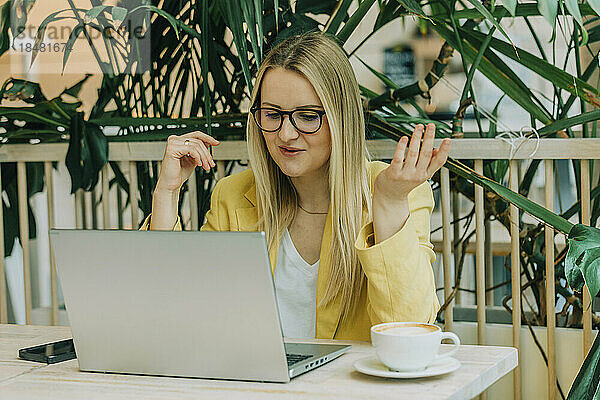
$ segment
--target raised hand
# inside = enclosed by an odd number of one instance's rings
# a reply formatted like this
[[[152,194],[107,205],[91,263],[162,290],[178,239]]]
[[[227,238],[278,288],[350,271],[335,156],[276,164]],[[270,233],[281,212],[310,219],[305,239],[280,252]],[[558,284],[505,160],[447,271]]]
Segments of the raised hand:
[[[179,192],[183,184],[190,176],[196,167],[200,166],[207,171],[215,165],[208,149],[211,145],[215,146],[219,144],[217,140],[201,132],[192,132],[180,136],[172,135],[167,140],[167,144],[161,166],[161,171],[153,194],[152,211],[152,216],[149,229],[154,230],[172,230],[177,220],[177,215]]]
[[[189,178],[194,169],[198,166],[202,167],[207,171],[215,165],[209,151],[209,146],[216,146],[220,142],[210,136],[201,132],[192,132],[180,136],[174,135],[168,137],[164,156],[162,161],[161,170],[156,189],[161,191],[174,192],[179,191],[184,182]]]
[[[383,241],[401,229],[409,215],[408,195],[412,190],[432,177],[446,162],[450,146],[450,139],[444,139],[439,149],[434,149],[433,144],[435,136],[435,124],[429,123],[423,136],[424,125],[420,124],[416,126],[409,144],[407,137],[402,137],[398,143],[392,160],[389,166],[378,175],[374,183],[373,206],[373,212],[375,236],[377,242]]]
[[[429,179],[443,166],[447,159],[450,146],[450,139],[445,139],[439,149],[432,149],[435,135],[435,125],[431,123],[427,125],[422,145],[420,143],[424,128],[422,124],[416,125],[405,157],[408,138],[403,136],[398,143],[391,164],[376,177],[374,190],[376,195],[382,199],[393,202],[406,200],[409,193],[415,188]]]

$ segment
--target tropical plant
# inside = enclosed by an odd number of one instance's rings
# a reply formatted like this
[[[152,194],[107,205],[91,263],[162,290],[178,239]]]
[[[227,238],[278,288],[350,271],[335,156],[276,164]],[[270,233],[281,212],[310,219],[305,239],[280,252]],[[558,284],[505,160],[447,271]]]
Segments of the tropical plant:
[[[478,105],[473,80],[477,70],[504,94],[530,115],[532,125],[541,137],[576,137],[573,127],[583,125],[582,137],[596,137],[600,91],[588,82],[598,68],[598,52],[591,47],[600,41],[600,0],[540,0],[520,3],[515,0],[505,0],[503,6],[492,1],[420,0],[347,0],[264,0],[229,0],[144,1],[133,7],[130,2],[120,2],[115,6],[104,6],[100,0],[91,0],[89,9],[79,9],[69,0],[70,8],[53,13],[39,26],[37,44],[43,43],[45,29],[51,24],[66,18],[77,22],[69,43],[88,30],[116,29],[128,19],[139,21],[149,12],[152,17],[147,29],[155,39],[151,42],[149,71],[134,71],[141,43],[126,34],[98,44],[88,39],[92,52],[105,72],[97,101],[88,119],[78,112],[77,103],[63,101],[64,95],[77,96],[77,85],[56,98],[47,101],[35,83],[13,80],[4,85],[0,98],[26,100],[31,107],[0,107],[2,136],[10,142],[34,139],[44,141],[70,140],[67,161],[73,181],[72,190],[91,190],[107,157],[106,142],[113,140],[164,140],[167,136],[201,128],[222,139],[243,137],[247,101],[253,83],[251,78],[268,48],[291,34],[317,29],[331,33],[344,45],[370,10],[377,7],[378,16],[371,32],[348,54],[354,56],[373,34],[393,20],[416,17],[422,32],[433,31],[444,40],[439,56],[426,77],[402,88],[388,77],[364,63],[388,88],[381,94],[362,87],[370,137],[398,138],[411,133],[415,123],[436,122],[439,137],[462,137],[464,112],[472,106],[480,138],[497,136],[497,106],[490,114]],[[510,202],[541,221],[538,225],[520,221],[522,257],[521,270],[534,293],[538,309],[532,309],[536,320],[545,322],[545,292],[540,289],[545,279],[543,238],[546,224],[568,237],[568,253],[558,254],[556,261],[556,291],[570,303],[574,310],[564,321],[570,326],[581,326],[583,283],[594,298],[600,289],[599,230],[567,221],[582,210],[579,200],[559,216],[527,199],[540,161],[533,160],[526,169],[517,194],[504,187],[508,166],[507,160],[485,162],[483,175],[477,174],[469,164],[450,159],[446,165],[452,173],[452,190],[471,200],[474,196],[473,184],[482,186],[490,193],[485,202],[486,219],[494,218],[510,229],[507,209]],[[456,50],[466,76],[455,117],[449,122],[433,121],[419,106],[418,97],[431,97],[431,89],[441,80]],[[584,393],[597,393],[600,362],[600,346],[597,338],[568,397],[577,398]],[[9,3],[3,5],[0,23],[0,57],[9,47],[11,30],[23,25],[33,0],[12,1],[16,13],[11,14]],[[567,39],[568,47],[565,61],[549,56],[530,19],[541,16],[553,27],[553,43],[559,35]],[[522,19],[537,47],[536,54],[516,47],[502,25],[506,19]],[[547,98],[529,88],[511,67],[515,63],[553,86],[553,98]],[[147,165],[138,165],[142,210],[149,212],[155,174],[150,174]],[[600,216],[600,186],[592,188],[592,227]],[[473,234],[469,224],[462,240],[455,242],[455,251],[462,251],[457,271],[461,270],[466,240]],[[212,176],[199,171],[193,178],[205,183],[197,187],[210,187]],[[118,136],[106,137],[100,133],[105,126],[120,126]],[[111,165],[123,190],[129,188],[117,165]],[[208,192],[204,190],[198,200],[201,211],[208,208]],[[580,162],[571,162],[579,191]],[[575,58],[576,73],[565,72],[567,61]],[[490,129],[482,129],[481,114],[490,117]],[[592,60],[583,66],[582,53]],[[69,55],[66,51],[62,66],[67,65]]]

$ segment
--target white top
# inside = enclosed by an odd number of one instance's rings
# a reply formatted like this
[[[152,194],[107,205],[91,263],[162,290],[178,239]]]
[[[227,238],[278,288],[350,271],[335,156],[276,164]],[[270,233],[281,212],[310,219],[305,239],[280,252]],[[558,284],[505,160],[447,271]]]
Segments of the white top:
[[[286,228],[281,238],[275,273],[275,282],[276,294],[284,337],[297,338],[315,338],[317,277],[319,261],[311,265],[301,257],[294,245]]]

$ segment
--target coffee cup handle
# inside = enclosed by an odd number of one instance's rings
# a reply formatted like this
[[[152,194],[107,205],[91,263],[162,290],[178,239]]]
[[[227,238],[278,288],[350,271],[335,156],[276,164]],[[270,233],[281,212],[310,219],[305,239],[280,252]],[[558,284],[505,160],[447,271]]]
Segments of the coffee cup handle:
[[[449,351],[439,354],[437,354],[436,359],[439,359],[449,357],[455,354],[458,350],[460,345],[460,341],[459,337],[455,334],[451,332],[442,332],[442,334],[440,340],[446,339],[450,339],[454,344],[454,348]]]

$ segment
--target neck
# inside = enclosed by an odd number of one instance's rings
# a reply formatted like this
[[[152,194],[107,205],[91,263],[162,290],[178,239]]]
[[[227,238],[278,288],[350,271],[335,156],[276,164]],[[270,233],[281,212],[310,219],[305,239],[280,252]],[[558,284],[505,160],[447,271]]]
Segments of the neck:
[[[330,198],[327,169],[323,168],[318,171],[306,176],[290,178],[292,183],[294,186],[299,197],[299,202],[304,209],[310,212],[327,212],[329,208]]]

